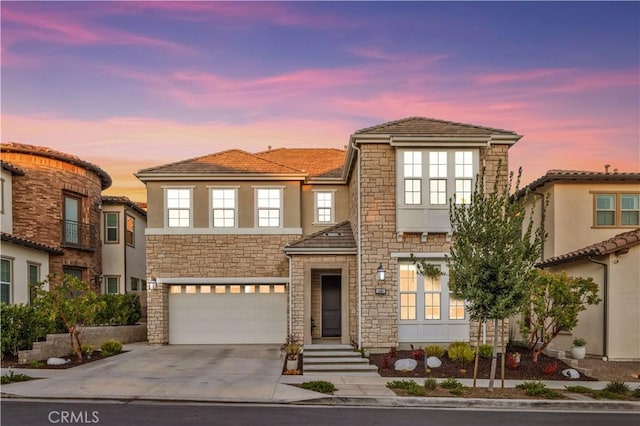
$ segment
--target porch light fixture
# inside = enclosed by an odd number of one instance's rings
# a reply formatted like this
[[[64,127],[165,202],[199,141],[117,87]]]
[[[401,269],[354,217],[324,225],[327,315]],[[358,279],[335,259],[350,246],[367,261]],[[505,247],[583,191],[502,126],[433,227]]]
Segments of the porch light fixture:
[[[385,270],[382,265],[382,263],[380,263],[378,268],[377,269],[377,275],[378,281],[384,281],[385,279]]]
[[[151,290],[156,290],[158,286],[158,283],[156,278],[154,277],[156,276],[151,276],[148,281],[148,288]]]

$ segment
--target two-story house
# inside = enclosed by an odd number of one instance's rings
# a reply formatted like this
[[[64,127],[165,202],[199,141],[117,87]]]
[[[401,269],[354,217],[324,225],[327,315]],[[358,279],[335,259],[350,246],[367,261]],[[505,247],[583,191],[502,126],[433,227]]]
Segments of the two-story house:
[[[136,176],[146,184],[148,204],[147,252],[148,288],[148,337],[150,343],[281,343],[289,333],[309,344],[323,338],[375,350],[413,343],[442,343],[469,339],[477,327],[471,327],[463,302],[449,295],[447,274],[434,281],[418,275],[410,259],[411,254],[437,264],[445,271],[451,236],[447,202],[455,193],[457,202],[469,202],[477,173],[484,167],[490,182],[499,164],[508,169],[508,149],[522,137],[511,131],[419,117],[412,117],[359,130],[352,134],[346,149],[275,149],[253,154],[239,150],[229,150],[139,171]]]
[[[533,216],[536,224],[542,223],[541,199],[548,197],[549,203],[543,223],[544,228],[548,235],[539,266],[553,272],[566,271],[570,276],[591,277],[598,285],[601,304],[590,307],[580,314],[578,326],[571,332],[564,332],[552,343],[557,350],[569,350],[573,337],[583,337],[587,342],[587,353],[615,360],[640,359],[640,172],[622,173],[616,171],[610,172],[607,165],[605,172],[562,170],[551,170],[527,186],[530,191],[530,202],[537,201]]]

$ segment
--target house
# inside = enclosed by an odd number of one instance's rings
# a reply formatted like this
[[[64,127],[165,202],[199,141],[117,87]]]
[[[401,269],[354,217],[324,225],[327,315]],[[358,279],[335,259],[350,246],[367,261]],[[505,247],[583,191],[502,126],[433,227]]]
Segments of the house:
[[[3,163],[2,266],[3,289],[9,287],[9,301],[13,303],[26,303],[29,299],[28,284],[44,280],[48,274],[70,274],[90,283],[94,291],[100,291],[102,276],[102,249],[100,241],[101,191],[111,186],[111,178],[104,170],[75,156],[44,147],[15,143],[2,143],[0,155]]]
[[[102,195],[102,224],[100,233],[102,244],[102,292],[108,294],[117,294],[134,293],[139,295],[143,309],[146,305],[146,241],[145,234],[147,212],[138,204],[123,196],[108,196]]]
[[[593,279],[599,285],[599,297],[604,300],[597,306],[591,306],[580,314],[578,326],[571,332],[564,332],[551,343],[558,350],[569,350],[574,337],[583,337],[587,342],[587,353],[613,360],[623,360],[640,359],[640,261],[640,172],[622,173],[616,171],[610,172],[607,165],[605,172],[562,170],[551,170],[528,185],[530,204],[537,200],[537,206],[533,214],[536,225],[542,223],[548,236],[538,267],[554,272],[566,271],[570,275]],[[548,197],[549,203],[543,223],[541,213],[541,199]]]
[[[281,343],[291,333],[307,345],[322,339],[374,350],[417,343],[443,343],[470,339],[478,330],[471,325],[462,300],[453,299],[448,290],[448,274],[436,280],[419,277],[409,257],[414,254],[446,269],[445,255],[449,252],[451,234],[448,200],[455,194],[460,203],[469,201],[477,173],[485,166],[491,188],[499,164],[508,168],[508,149],[522,137],[511,131],[421,117],[412,117],[355,131],[345,149],[275,149],[254,153],[234,149],[141,170],[135,175],[147,186],[148,216],[147,238],[148,304],[148,339],[151,344],[260,343]],[[489,326],[487,338],[493,333]]]

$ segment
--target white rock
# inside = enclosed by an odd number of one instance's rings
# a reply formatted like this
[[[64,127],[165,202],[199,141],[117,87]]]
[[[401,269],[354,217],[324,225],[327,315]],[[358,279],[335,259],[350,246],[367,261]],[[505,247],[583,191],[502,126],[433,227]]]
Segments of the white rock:
[[[426,364],[428,368],[437,368],[441,366],[442,365],[442,361],[438,358],[434,356],[431,356],[426,359]]]
[[[566,369],[562,371],[562,375],[563,375],[572,379],[578,379],[580,376],[579,372],[577,370],[573,369]]]
[[[400,359],[395,362],[394,366],[395,370],[404,371],[411,371],[415,369],[417,365],[417,361],[413,359],[406,358],[404,359]]]
[[[52,357],[47,359],[47,365],[63,365],[71,361],[60,358],[54,357]]]

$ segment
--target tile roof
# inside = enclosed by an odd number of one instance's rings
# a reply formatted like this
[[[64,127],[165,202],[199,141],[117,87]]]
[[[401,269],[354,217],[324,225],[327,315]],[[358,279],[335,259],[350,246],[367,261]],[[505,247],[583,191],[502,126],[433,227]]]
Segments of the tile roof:
[[[350,221],[344,221],[333,226],[309,235],[303,238],[293,242],[287,245],[284,250],[288,253],[314,253],[320,251],[351,252],[355,253],[357,248],[351,226]]]
[[[640,227],[634,230],[619,234],[611,238],[583,248],[566,253],[561,255],[546,259],[535,266],[544,267],[565,263],[592,256],[600,256],[612,253],[635,245],[640,244]]]
[[[399,120],[393,121],[362,129],[356,131],[355,134],[380,134],[403,135],[452,136],[475,136],[506,135],[520,137],[516,133],[512,131],[455,122],[422,117],[410,117]]]
[[[81,167],[94,173],[101,178],[101,186],[103,190],[108,188],[112,185],[112,180],[108,173],[96,165],[86,161],[82,160],[77,156],[61,152],[45,147],[10,142],[0,144],[0,153],[4,152],[30,154],[66,162]]]
[[[103,204],[121,205],[125,205],[129,207],[137,212],[146,218],[147,214],[146,210],[143,208],[142,203],[138,203],[131,201],[128,197],[124,196],[111,196],[103,195],[101,198]],[[147,203],[144,203],[145,208]]]
[[[545,175],[535,180],[522,189],[518,194],[521,194],[524,190],[528,189],[532,191],[544,185],[549,182],[554,182],[558,181],[584,183],[603,182],[614,182],[618,183],[623,182],[640,183],[640,172],[598,172],[590,171],[568,170],[553,169],[548,171]]]
[[[330,148],[280,148],[261,152],[254,154],[259,157],[279,163],[306,173],[313,177],[338,178],[342,176],[346,153],[346,150]]]
[[[47,252],[51,254],[62,255],[63,253],[62,249],[58,248],[31,240],[3,232],[0,232],[0,237],[1,241],[4,241]]]
[[[241,174],[272,174],[301,175],[300,171],[294,168],[271,161],[241,150],[236,149],[232,149],[216,153],[172,163],[140,170],[137,174],[158,174],[173,173],[196,174],[222,174],[226,175]]]
[[[6,170],[15,175],[23,176],[25,173],[22,169],[7,162],[2,160],[0,160],[0,165],[2,169]]]

